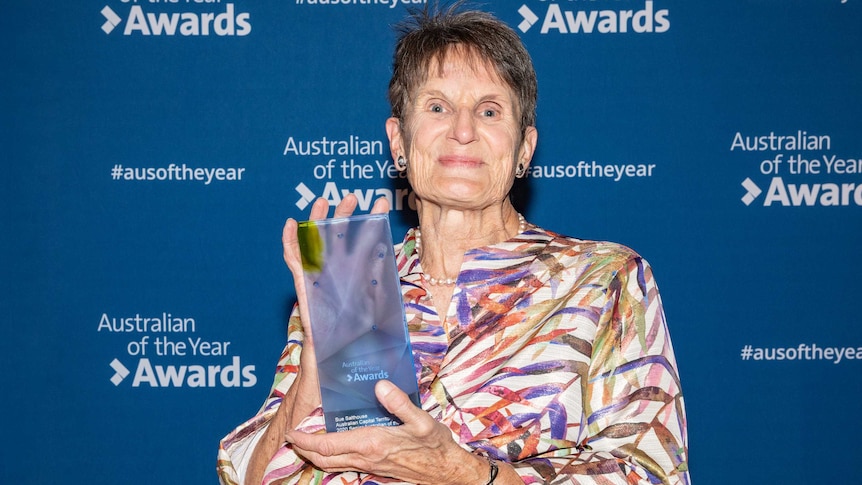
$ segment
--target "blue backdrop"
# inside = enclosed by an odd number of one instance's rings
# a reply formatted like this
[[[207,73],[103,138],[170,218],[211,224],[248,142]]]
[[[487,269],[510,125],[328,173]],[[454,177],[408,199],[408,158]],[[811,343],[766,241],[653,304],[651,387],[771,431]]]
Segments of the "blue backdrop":
[[[412,223],[409,189],[394,174],[383,127],[395,23],[415,1],[398,0],[120,0],[35,2],[11,0],[0,15],[3,158],[0,305],[4,430],[0,484],[214,483],[217,440],[256,411],[267,394],[293,300],[291,276],[281,261],[280,232],[286,217],[306,218],[308,199],[322,195],[336,203],[345,192],[357,192],[363,204],[379,194],[392,197],[395,239]],[[529,221],[572,236],[618,241],[634,248],[652,262],[661,288],[687,401],[692,476],[696,484],[766,484],[852,483],[857,474],[852,457],[861,455],[859,410],[862,333],[859,307],[862,228],[862,2],[856,0],[685,2],[674,0],[496,0],[483,6],[517,29],[534,58],[540,82],[539,119],[540,146],[530,176],[517,187],[517,200]]]

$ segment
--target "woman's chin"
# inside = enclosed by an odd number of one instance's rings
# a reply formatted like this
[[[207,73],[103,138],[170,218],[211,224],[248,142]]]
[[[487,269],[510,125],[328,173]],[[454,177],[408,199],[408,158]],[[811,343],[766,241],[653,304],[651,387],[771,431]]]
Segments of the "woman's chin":
[[[433,196],[425,198],[424,200],[432,202],[443,207],[464,208],[466,209],[473,208],[477,209],[487,207],[488,203],[488,195],[487,191],[475,186],[471,187],[460,186],[456,188],[449,188],[445,190],[438,190],[434,192]]]

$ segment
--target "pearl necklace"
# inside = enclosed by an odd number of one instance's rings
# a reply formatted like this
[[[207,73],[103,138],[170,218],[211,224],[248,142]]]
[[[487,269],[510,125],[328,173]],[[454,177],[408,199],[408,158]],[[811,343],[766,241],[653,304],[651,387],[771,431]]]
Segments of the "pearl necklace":
[[[446,286],[455,284],[457,277],[453,278],[451,277],[437,278],[427,273],[423,273],[427,283],[432,286]],[[422,244],[421,235],[421,230],[417,227],[414,231],[415,243],[415,252],[421,256],[420,252]],[[519,222],[518,234],[525,232],[527,223],[523,215],[519,213],[517,214]]]

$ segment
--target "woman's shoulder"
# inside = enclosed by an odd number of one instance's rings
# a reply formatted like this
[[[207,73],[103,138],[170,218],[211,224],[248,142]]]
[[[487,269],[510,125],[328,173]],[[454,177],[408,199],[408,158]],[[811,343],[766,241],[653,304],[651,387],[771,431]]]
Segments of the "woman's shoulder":
[[[543,253],[555,255],[562,259],[582,261],[587,260],[600,260],[607,265],[616,262],[622,266],[633,261],[643,261],[641,255],[631,248],[623,244],[615,242],[602,240],[595,240],[569,236],[545,229],[536,227],[534,232],[545,235],[547,241]]]

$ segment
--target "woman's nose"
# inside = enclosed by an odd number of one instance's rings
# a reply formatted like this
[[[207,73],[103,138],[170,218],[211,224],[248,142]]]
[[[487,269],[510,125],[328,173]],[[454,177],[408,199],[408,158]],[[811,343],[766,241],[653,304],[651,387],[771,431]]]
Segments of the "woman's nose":
[[[452,137],[460,143],[465,144],[475,141],[476,138],[475,119],[471,110],[465,109],[459,109],[454,118],[454,123]]]

